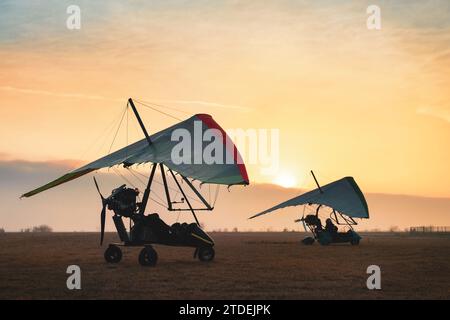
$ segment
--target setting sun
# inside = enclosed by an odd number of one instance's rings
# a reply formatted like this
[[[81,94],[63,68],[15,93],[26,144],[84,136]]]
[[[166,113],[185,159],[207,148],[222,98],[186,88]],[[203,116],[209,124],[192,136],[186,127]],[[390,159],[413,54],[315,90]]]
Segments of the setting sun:
[[[280,174],[274,181],[274,183],[285,188],[291,188],[296,186],[297,185],[297,181],[295,177],[293,175],[289,174]]]

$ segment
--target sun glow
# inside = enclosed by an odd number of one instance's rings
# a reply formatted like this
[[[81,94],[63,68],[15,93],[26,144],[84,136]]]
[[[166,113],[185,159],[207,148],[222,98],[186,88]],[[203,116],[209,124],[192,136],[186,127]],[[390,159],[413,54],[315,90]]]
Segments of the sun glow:
[[[295,177],[291,174],[280,174],[274,181],[274,183],[285,188],[291,188],[296,186],[297,185],[297,181]]]

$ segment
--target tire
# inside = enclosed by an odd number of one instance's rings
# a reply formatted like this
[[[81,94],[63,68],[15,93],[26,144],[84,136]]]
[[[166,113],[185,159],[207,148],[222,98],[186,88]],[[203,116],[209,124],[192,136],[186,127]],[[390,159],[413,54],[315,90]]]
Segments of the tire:
[[[106,262],[111,263],[118,263],[121,261],[122,257],[122,252],[120,248],[118,246],[114,245],[110,245],[106,250],[104,254],[104,259],[105,257]]]
[[[215,256],[215,251],[213,247],[203,247],[198,249],[198,257],[200,261],[205,262],[209,262],[213,260]]]
[[[350,243],[354,246],[359,245],[360,241],[360,239],[352,239]]]
[[[306,237],[306,238],[302,240],[302,244],[307,245],[313,245],[315,241],[315,239],[311,237]]]
[[[139,255],[139,259],[138,260],[141,266],[149,267],[153,267],[157,264],[158,256],[157,252],[151,247],[144,247],[146,248],[142,249]]]

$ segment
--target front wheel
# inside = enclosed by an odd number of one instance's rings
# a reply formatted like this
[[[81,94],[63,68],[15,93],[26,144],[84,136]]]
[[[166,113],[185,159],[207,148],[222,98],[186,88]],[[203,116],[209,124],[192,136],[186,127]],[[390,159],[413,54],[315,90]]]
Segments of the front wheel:
[[[213,260],[215,256],[215,252],[214,248],[210,247],[204,247],[198,249],[198,256],[200,261],[205,262],[209,262]]]
[[[140,251],[138,262],[143,266],[150,267],[151,267],[155,266],[157,262],[158,258],[158,255],[156,251],[151,247],[146,247]]]
[[[315,241],[315,239],[311,237],[306,237],[306,238],[302,240],[302,243],[305,245],[313,245]]]
[[[121,261],[122,257],[122,252],[120,248],[118,246],[114,245],[110,245],[105,252],[104,255],[105,260],[109,263],[118,263]]]

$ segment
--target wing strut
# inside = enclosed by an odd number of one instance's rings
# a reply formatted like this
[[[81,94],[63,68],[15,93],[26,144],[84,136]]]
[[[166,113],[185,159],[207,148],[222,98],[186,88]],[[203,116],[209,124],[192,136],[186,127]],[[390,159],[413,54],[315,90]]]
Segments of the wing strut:
[[[169,168],[168,170],[171,174],[176,183],[184,198],[189,207],[190,211],[191,211],[194,218],[198,226],[200,227],[200,224],[195,213],[195,211],[192,206],[184,191],[181,186],[172,170]]]
[[[157,166],[157,164],[153,164],[151,173],[147,186],[145,190],[141,204],[140,210],[140,214],[144,215],[148,200],[150,195],[151,187],[154,177]]]
[[[206,200],[195,187],[189,180],[189,179],[182,175],[181,176],[182,178],[194,192],[201,201],[202,201],[206,208],[206,210],[212,210],[214,209]]]
[[[174,210],[173,209],[172,205],[172,201],[170,197],[170,193],[169,190],[166,176],[164,168],[164,166],[162,163],[160,164],[161,174],[162,178],[165,192],[167,201],[168,209],[170,211]]]

